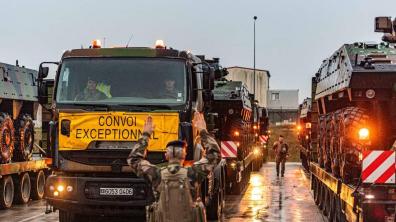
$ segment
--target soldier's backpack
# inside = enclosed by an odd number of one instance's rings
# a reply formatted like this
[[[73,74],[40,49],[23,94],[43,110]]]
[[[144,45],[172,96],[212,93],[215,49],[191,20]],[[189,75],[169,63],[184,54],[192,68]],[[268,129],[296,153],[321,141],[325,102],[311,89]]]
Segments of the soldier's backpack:
[[[190,183],[187,176],[187,169],[181,167],[176,173],[171,173],[167,168],[161,169],[161,182],[157,189],[159,192],[159,200],[149,207],[148,211],[148,221],[153,222],[205,222],[206,220],[205,208],[202,202],[194,202],[190,190]]]

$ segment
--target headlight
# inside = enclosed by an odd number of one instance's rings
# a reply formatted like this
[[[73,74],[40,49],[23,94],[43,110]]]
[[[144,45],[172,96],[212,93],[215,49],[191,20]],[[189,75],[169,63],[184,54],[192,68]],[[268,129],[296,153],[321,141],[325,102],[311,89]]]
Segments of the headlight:
[[[260,154],[260,150],[257,148],[255,148],[253,152],[255,156],[256,155],[259,155]]]
[[[57,191],[62,192],[64,191],[65,187],[62,185],[58,185],[57,187]]]
[[[233,162],[230,164],[231,168],[235,169],[236,168],[236,164],[237,163]]]
[[[375,199],[375,196],[371,194],[366,194],[365,197],[367,199]]]
[[[369,137],[369,130],[366,128],[362,128],[360,129],[358,135],[359,133],[359,139],[362,140],[367,140]]]
[[[69,185],[69,186],[66,187],[67,192],[72,192],[73,191],[73,187]]]

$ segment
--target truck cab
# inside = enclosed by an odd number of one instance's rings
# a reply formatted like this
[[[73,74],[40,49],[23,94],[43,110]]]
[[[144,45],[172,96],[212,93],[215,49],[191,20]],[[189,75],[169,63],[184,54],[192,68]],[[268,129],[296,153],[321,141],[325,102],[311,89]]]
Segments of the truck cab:
[[[66,51],[63,55],[56,73],[52,110],[53,118],[50,124],[50,144],[53,161],[54,174],[48,178],[46,188],[47,200],[51,205],[60,210],[60,221],[72,221],[87,215],[119,216],[144,215],[146,206],[153,201],[152,188],[141,178],[136,177],[127,164],[126,159],[133,146],[142,134],[141,130],[147,116],[151,115],[157,127],[149,143],[146,157],[151,163],[164,164],[166,160],[164,155],[167,142],[178,139],[186,141],[188,145],[187,152],[187,164],[194,160],[194,140],[197,133],[191,123],[194,111],[204,112],[213,86],[213,69],[207,66],[197,57],[188,52],[169,49],[161,45],[154,48],[108,48],[92,47],[88,49],[77,49]],[[45,62],[39,68],[39,79],[43,79],[49,72]],[[202,193],[209,196],[207,188]]]

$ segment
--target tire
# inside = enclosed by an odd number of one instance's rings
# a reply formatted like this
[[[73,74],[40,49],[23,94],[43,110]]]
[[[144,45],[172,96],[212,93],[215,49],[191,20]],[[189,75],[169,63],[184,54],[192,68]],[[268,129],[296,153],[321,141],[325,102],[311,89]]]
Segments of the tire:
[[[334,198],[336,198],[334,193],[332,192],[330,192],[329,201],[330,201],[329,206],[329,213],[327,217],[329,222],[333,222],[336,221],[335,209],[335,205],[336,199]]]
[[[32,119],[30,115],[26,114],[25,114],[15,122],[15,142],[14,159],[18,161],[26,161],[31,160],[34,143],[34,124]]]
[[[90,221],[90,217],[89,216],[85,216],[83,215],[77,214],[62,210],[59,210],[59,222],[88,222]]]
[[[358,149],[356,143],[354,142],[356,139],[356,135],[350,133],[353,132],[357,132],[361,126],[366,125],[369,120],[368,114],[367,116],[365,110],[357,107],[348,107],[343,110],[341,116],[342,126],[342,133],[340,136],[340,151],[343,153],[340,153],[340,176],[344,183],[350,183],[357,182],[352,179],[360,178],[361,164],[358,157]]]
[[[13,202],[14,196],[14,185],[13,180],[11,176],[4,176],[0,181],[0,206],[2,209],[6,209],[11,207]]]
[[[317,148],[318,158],[318,163],[321,168],[325,167],[324,166],[324,152],[325,148],[324,148],[326,144],[325,143],[325,132],[326,134],[325,125],[325,118],[324,116],[320,116],[319,119],[319,125],[318,123],[319,133],[318,137],[319,139]]]
[[[29,173],[25,172],[20,175],[18,179],[15,180],[15,193],[14,200],[16,203],[25,204],[29,201],[31,192],[31,182],[30,178]]]
[[[321,183],[319,183],[318,201],[319,202],[318,204],[318,208],[321,210],[325,209],[324,208],[324,193],[323,184]]]
[[[314,179],[314,185],[313,183],[314,187],[313,185],[314,193],[314,201],[316,205],[319,205],[319,187],[318,180]]]
[[[242,186],[243,181],[238,182],[234,181],[232,182],[231,193],[235,195],[240,195],[242,193],[243,185]]]
[[[207,218],[209,220],[219,220],[221,217],[222,210],[221,205],[220,194],[218,191],[217,193],[213,198],[210,203],[206,208]]]
[[[334,176],[338,178],[339,178],[340,165],[339,160],[340,153],[339,152],[339,141],[340,117],[340,110],[333,115],[333,119],[331,123],[331,140],[330,144],[331,162],[331,171],[333,175]]]
[[[252,171],[255,171],[256,172],[260,170],[261,168],[261,162],[259,158],[261,157],[257,157],[257,159],[255,159],[252,163],[253,167],[252,165]]]
[[[32,177],[31,182],[32,186],[31,187],[31,198],[34,200],[38,200],[43,198],[44,197],[45,187],[45,174],[43,170],[41,170],[37,172],[39,173],[33,173],[31,179]]]
[[[329,188],[328,190],[325,186],[324,188],[324,198],[323,211],[323,215],[327,217],[329,216],[330,210],[330,204],[331,202],[330,197],[330,193]]]
[[[14,135],[15,131],[12,119],[11,118],[8,114],[4,113],[0,113],[0,162],[3,163],[9,163],[12,157],[14,148]]]

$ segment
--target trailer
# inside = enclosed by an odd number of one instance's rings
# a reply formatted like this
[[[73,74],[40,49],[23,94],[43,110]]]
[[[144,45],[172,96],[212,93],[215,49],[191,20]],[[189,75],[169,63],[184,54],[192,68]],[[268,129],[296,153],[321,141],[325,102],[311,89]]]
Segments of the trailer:
[[[396,146],[396,51],[394,38],[386,37],[387,42],[377,43],[357,42],[353,44],[345,44],[332,54],[329,58],[325,59],[312,80],[312,105],[310,122],[311,128],[308,132],[311,136],[311,143],[305,146],[309,151],[309,167],[311,174],[311,185],[316,203],[330,221],[355,221],[364,222],[373,221],[384,222],[395,221],[396,209],[396,158],[395,154]],[[391,35],[395,36],[396,20],[392,23],[389,17],[376,18],[376,31],[392,30]]]
[[[4,209],[11,207],[13,203],[26,203],[31,199],[43,199],[44,193],[46,176],[49,172],[48,163],[52,160],[45,157],[46,151],[39,147],[35,148],[34,140],[35,136],[33,120],[36,119],[39,102],[37,98],[38,89],[37,84],[37,71],[18,66],[18,61],[15,66],[10,64],[0,63],[0,142],[1,146],[0,159],[0,207]],[[37,154],[34,150],[38,150]]]
[[[327,172],[316,163],[311,162],[310,166],[311,176],[311,188],[313,192],[315,202],[329,221],[348,221],[352,222],[356,221],[361,222],[372,221],[395,222],[396,191],[396,187],[382,184],[368,184],[355,186],[350,184],[343,183],[341,179],[334,177],[331,173]]]

